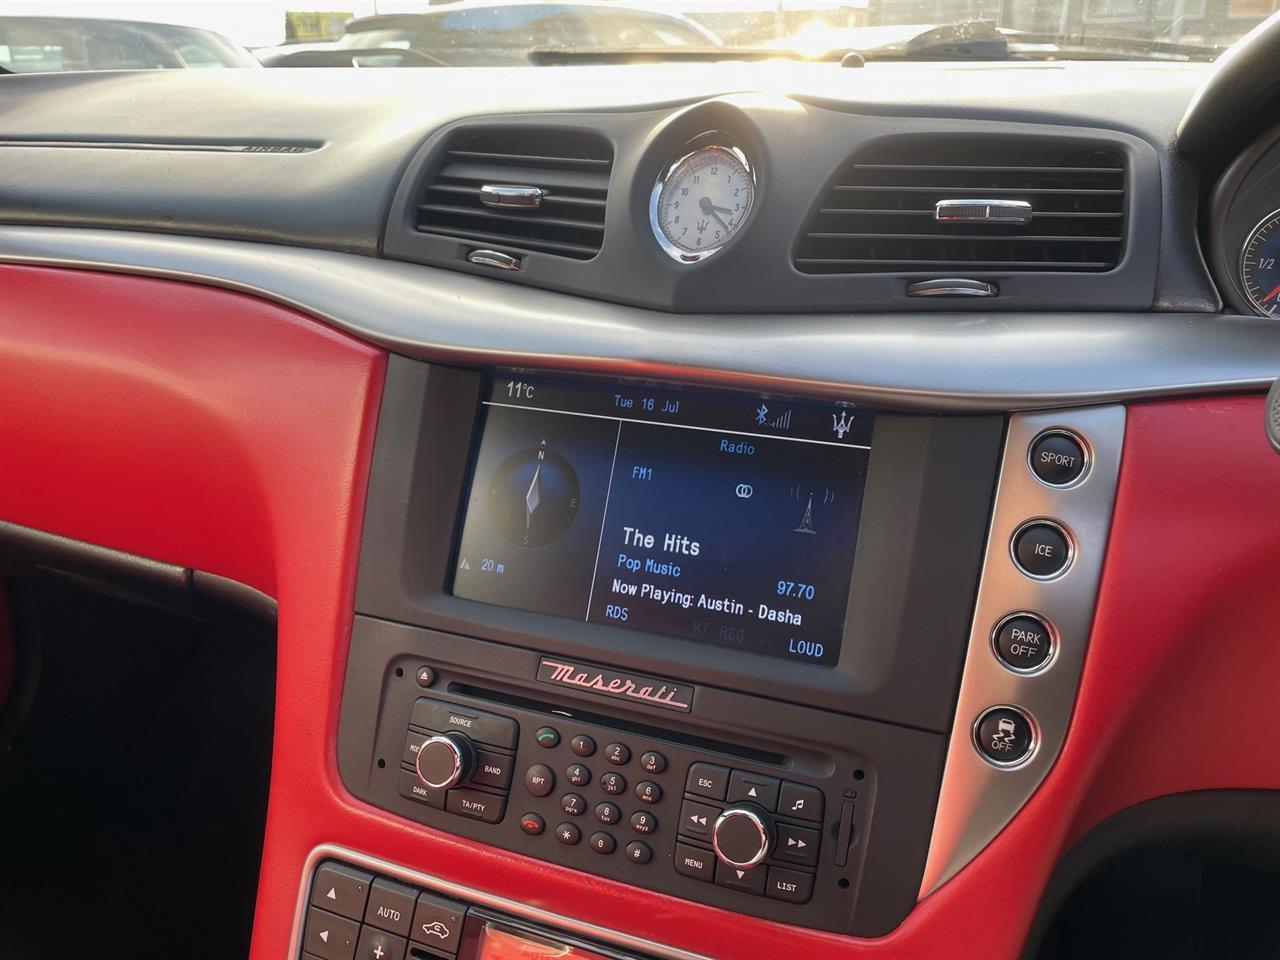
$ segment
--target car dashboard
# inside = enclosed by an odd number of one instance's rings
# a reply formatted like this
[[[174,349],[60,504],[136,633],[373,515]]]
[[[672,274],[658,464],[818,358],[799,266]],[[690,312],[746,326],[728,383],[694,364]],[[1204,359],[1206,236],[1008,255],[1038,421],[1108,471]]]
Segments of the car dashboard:
[[[23,624],[20,582],[34,568],[138,593],[247,610],[275,627],[269,771],[249,956],[477,958],[504,929],[603,957],[1033,957],[1086,863],[1164,835],[1248,848],[1277,821],[1277,767],[1255,748],[1275,735],[1273,620],[1280,462],[1268,441],[1265,393],[1279,375],[1280,146],[1258,110],[1227,125],[1211,94],[1244,67],[1234,63],[772,63],[416,71],[249,71],[8,77],[0,85],[0,449],[0,524],[14,624]]]

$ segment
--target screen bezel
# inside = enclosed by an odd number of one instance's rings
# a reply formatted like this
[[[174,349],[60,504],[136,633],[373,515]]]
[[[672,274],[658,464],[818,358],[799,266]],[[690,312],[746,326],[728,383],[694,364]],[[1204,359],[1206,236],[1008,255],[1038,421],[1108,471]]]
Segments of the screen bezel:
[[[956,417],[877,413],[839,661],[833,666],[821,666],[652,633],[522,611],[452,596],[452,573],[475,453],[486,372],[438,366],[392,355],[389,360],[371,470],[356,590],[356,612],[701,685],[715,686],[944,732],[949,729],[988,522],[1004,420],[1002,416]]]
[[[555,387],[568,385],[588,389],[605,387],[625,389],[641,385],[639,381],[626,381],[616,377],[564,376],[507,368],[499,368],[488,372],[482,381],[480,405],[476,418],[467,474],[460,506],[453,559],[448,574],[446,590],[451,595],[529,613],[547,614],[530,607],[477,597],[467,598],[456,590],[458,568],[469,511],[474,508],[480,455],[494,409],[485,403],[492,402],[501,380],[529,377],[535,382],[550,380]],[[763,398],[771,403],[780,402],[832,409],[835,405],[791,395],[773,394],[766,397],[753,393],[684,386],[662,382],[645,381],[643,385],[686,398],[691,394],[707,396],[719,400],[728,396],[752,404]],[[843,631],[829,635],[804,635],[802,639],[821,642],[832,647],[834,658],[809,661],[802,657],[756,650],[743,651],[781,661],[802,663],[807,666],[830,669],[837,664],[842,647]],[[731,644],[661,631],[653,632],[631,625],[608,624],[600,620],[590,620],[598,626],[608,626],[634,633],[645,633],[725,649],[735,649]],[[851,581],[856,551],[856,538],[844,556],[832,556],[827,559],[849,564]],[[850,596],[845,583],[845,595],[834,600],[840,605],[840,619],[847,619]],[[861,502],[866,482],[865,474],[857,489],[859,521],[854,528],[855,539],[861,524]],[[874,412],[865,407],[856,409],[874,425]],[[667,422],[657,416],[643,421],[661,427]],[[859,435],[858,439],[870,453],[870,438]],[[592,579],[599,578],[598,568],[591,573]],[[855,448],[859,445],[850,439],[849,448]],[[733,432],[724,429],[724,436],[733,436]],[[787,441],[788,437],[779,435],[778,440]],[[588,396],[583,398],[584,403],[591,402]],[[573,413],[567,406],[565,412]]]

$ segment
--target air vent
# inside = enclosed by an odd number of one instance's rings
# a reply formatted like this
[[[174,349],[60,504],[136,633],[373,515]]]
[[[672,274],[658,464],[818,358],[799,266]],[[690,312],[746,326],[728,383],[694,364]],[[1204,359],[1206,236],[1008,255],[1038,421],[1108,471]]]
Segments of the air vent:
[[[611,144],[595,135],[577,132],[523,129],[487,130],[460,131],[447,142],[444,159],[425,191],[418,209],[417,231],[522,253],[535,252],[586,260],[598,254],[603,238],[607,193],[613,155]]]
[[[903,143],[855,158],[841,172],[803,234],[794,262],[799,271],[811,274],[996,272],[1103,272],[1115,269],[1121,258],[1125,240],[1126,176],[1124,157],[1119,151],[1069,145],[1002,141],[966,142],[929,140]],[[982,218],[983,205],[951,205],[965,220],[938,220],[939,201],[1020,201],[1021,216],[1014,212],[1005,222]]]

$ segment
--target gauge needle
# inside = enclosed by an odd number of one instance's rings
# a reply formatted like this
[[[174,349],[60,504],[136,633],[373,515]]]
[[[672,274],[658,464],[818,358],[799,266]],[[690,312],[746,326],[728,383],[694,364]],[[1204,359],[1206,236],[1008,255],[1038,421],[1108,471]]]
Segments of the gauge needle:
[[[1274,289],[1263,298],[1261,302],[1264,303],[1276,297],[1280,292],[1280,285],[1277,285]]]
[[[728,223],[718,214],[723,213],[730,213],[728,208],[720,207],[713,204],[709,196],[703,196],[698,203],[701,211],[709,214],[727,231],[730,229]]]

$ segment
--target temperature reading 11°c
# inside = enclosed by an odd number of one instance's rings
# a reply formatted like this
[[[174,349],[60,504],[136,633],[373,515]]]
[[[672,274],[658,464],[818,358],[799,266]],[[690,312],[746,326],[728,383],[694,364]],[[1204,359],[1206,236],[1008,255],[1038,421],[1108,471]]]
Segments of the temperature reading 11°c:
[[[816,592],[814,585],[805,583],[786,580],[778,580],[777,585],[777,595],[804,600],[813,600]]]
[[[532,400],[534,396],[534,385],[520,381],[511,380],[507,382],[507,393],[509,398],[514,399]]]

